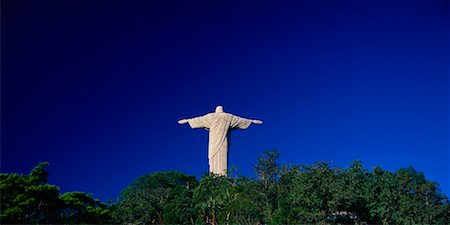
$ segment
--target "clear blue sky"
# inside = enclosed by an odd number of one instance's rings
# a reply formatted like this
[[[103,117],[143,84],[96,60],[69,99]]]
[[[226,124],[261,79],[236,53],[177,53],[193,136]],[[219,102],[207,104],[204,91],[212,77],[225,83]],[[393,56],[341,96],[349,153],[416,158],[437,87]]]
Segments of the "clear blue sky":
[[[335,166],[346,166],[358,158],[369,169],[377,165],[392,171],[410,165],[424,173],[427,179],[438,182],[444,193],[450,195],[449,170],[448,15],[448,1],[281,1],[244,1],[39,1],[3,0],[2,5],[2,113],[1,172],[26,173],[41,161],[50,162],[50,181],[66,191],[78,190],[93,193],[95,198],[115,200],[122,189],[139,176],[156,171],[177,170],[198,176],[207,171],[207,132],[178,125],[178,119],[200,115],[213,111],[216,105],[222,104],[225,110],[240,116],[261,119],[265,124],[233,133],[229,164],[237,166],[243,175],[253,175],[253,166],[262,150],[275,148],[280,151],[282,163],[310,164],[321,159]]]

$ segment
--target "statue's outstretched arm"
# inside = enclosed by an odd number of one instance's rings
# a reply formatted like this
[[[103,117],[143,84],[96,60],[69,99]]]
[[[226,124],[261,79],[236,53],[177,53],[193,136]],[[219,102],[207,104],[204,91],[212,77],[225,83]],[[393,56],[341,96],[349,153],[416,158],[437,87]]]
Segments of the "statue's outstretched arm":
[[[252,120],[252,123],[255,124],[261,124],[264,122],[260,120]]]
[[[193,128],[209,128],[210,126],[210,119],[211,115],[209,114],[206,115],[192,118],[187,119],[183,119],[178,121],[179,124],[184,124],[189,123],[190,127]]]
[[[183,124],[184,124],[188,123],[188,119],[181,119],[183,120],[179,120],[178,123],[182,125]]]
[[[240,117],[238,116],[232,115],[231,126],[229,126],[233,129],[246,129],[252,124],[262,124],[262,121],[258,120],[249,119]]]

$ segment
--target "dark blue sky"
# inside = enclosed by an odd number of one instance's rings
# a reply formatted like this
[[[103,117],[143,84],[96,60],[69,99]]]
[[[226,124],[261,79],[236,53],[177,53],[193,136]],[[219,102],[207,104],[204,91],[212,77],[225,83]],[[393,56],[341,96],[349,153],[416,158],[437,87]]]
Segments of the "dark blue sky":
[[[243,175],[253,175],[253,166],[262,150],[275,148],[280,151],[282,163],[310,164],[319,160],[330,162],[334,166],[346,166],[359,158],[368,169],[378,165],[393,171],[411,165],[426,175],[427,179],[438,182],[445,194],[450,194],[449,174],[448,13],[448,1],[295,1],[291,2],[185,1],[36,1],[4,0],[2,4],[2,115],[1,172],[26,173],[40,161],[50,161],[50,182],[57,184],[65,191],[86,191],[103,200],[115,199],[123,188],[139,176],[156,171],[175,170],[199,176],[207,171],[207,132],[178,125],[177,120],[209,113],[220,103],[226,111],[245,117],[262,119],[265,124],[233,133],[229,164],[237,167]]]

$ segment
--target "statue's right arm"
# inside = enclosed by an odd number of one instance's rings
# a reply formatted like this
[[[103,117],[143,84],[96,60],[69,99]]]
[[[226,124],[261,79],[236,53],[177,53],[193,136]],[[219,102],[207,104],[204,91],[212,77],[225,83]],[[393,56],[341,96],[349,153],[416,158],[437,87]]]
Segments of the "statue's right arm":
[[[184,124],[188,123],[188,119],[181,119],[183,120],[179,120],[178,123],[180,124]]]
[[[189,123],[189,124],[192,129],[199,128],[209,128],[210,126],[211,114],[207,114],[207,115],[181,120],[178,122],[181,124]]]

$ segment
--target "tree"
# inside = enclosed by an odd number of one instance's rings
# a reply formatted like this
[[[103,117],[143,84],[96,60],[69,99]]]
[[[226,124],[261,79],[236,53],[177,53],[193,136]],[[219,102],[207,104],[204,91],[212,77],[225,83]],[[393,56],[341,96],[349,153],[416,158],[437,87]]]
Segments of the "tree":
[[[399,169],[395,173],[396,178],[399,180],[400,197],[399,206],[399,212],[401,219],[396,221],[406,224],[414,224],[419,223],[424,224],[437,223],[442,217],[445,212],[445,202],[448,206],[448,199],[440,193],[437,184],[426,180],[424,174],[415,170],[413,167],[408,167]]]
[[[181,187],[186,189],[195,188],[198,183],[194,176],[189,176],[176,171],[170,171],[168,172],[159,172],[152,174],[147,174],[139,178],[123,191],[116,204],[111,207],[114,219],[116,223],[152,224],[162,224],[164,220],[163,210],[168,203],[171,197],[177,196],[176,191],[172,191],[177,187]],[[172,216],[166,215],[166,219]]]
[[[91,194],[87,194],[83,192],[68,192],[58,196],[63,203],[62,210],[61,209],[62,221],[63,223],[72,224],[79,224],[83,223],[94,224],[101,223],[99,224],[111,223],[111,217],[110,212],[107,208],[107,205],[98,200],[93,198]]]
[[[331,211],[331,215],[327,216],[329,221],[335,223],[360,223],[368,220],[368,215],[366,206],[365,185],[368,172],[362,165],[361,161],[354,161],[350,167],[341,169],[337,168],[334,169],[333,182],[329,185],[330,189],[331,197],[328,201],[328,206]]]
[[[281,167],[277,161],[281,153],[274,149],[272,150],[267,150],[262,153],[261,157],[257,158],[257,164],[254,166],[256,174],[259,180],[262,185],[259,190],[260,190],[267,200],[269,207],[264,209],[265,222],[269,222],[273,216],[275,210],[278,206],[279,191],[279,187],[278,183],[281,175]]]
[[[193,200],[198,217],[197,218],[197,222],[211,224],[217,224],[230,223],[231,209],[231,203],[236,193],[236,185],[231,178],[223,176],[211,174],[201,178],[199,185],[194,192],[193,196]]]
[[[441,194],[436,183],[426,181],[424,175],[411,167],[398,169],[395,173],[382,170],[381,167],[375,167],[367,182],[367,187],[366,191],[367,195],[368,210],[370,215],[370,222],[374,223],[387,224],[449,224],[448,210],[449,206],[448,198]]]
[[[280,182],[280,187],[279,192],[284,194],[280,195],[279,204],[271,223],[284,224],[326,223],[331,211],[328,201],[332,199],[330,190],[330,186],[334,181],[336,171],[331,169],[327,163],[319,162],[312,166],[295,167],[290,171],[282,176]]]
[[[262,184],[259,181],[242,177],[236,182],[235,194],[231,201],[230,214],[230,220],[231,224],[262,224],[266,223],[266,219],[267,215],[271,212],[271,204]]]
[[[257,164],[254,166],[256,174],[261,181],[263,182],[265,187],[268,188],[269,185],[274,183],[278,181],[280,173],[280,167],[277,161],[279,157],[280,153],[276,150],[274,149],[272,150],[267,150],[262,153],[262,156],[257,159]]]
[[[9,174],[0,174],[1,181],[0,182],[1,204],[0,220],[2,223],[17,224],[21,224],[28,223],[32,224],[39,223],[56,223],[60,221],[58,213],[62,203],[58,197],[60,190],[58,186],[47,184],[47,179],[48,173],[45,169],[49,164],[45,162],[46,163],[41,163],[32,170],[29,175],[21,175],[13,173]]]
[[[45,161],[32,169],[29,175],[21,175],[13,173],[9,174],[0,173],[0,187],[1,199],[0,222],[7,224],[27,224],[50,223],[110,223],[111,219],[110,214],[105,205],[98,200],[94,200],[92,196],[81,192],[60,194],[60,188],[55,185],[47,184],[49,172],[45,169],[49,164]]]
[[[167,202],[163,209],[163,215],[164,223],[169,224],[194,224],[196,220],[197,214],[196,216],[195,206],[192,199],[195,186],[187,187],[182,186],[178,186],[171,190]]]

